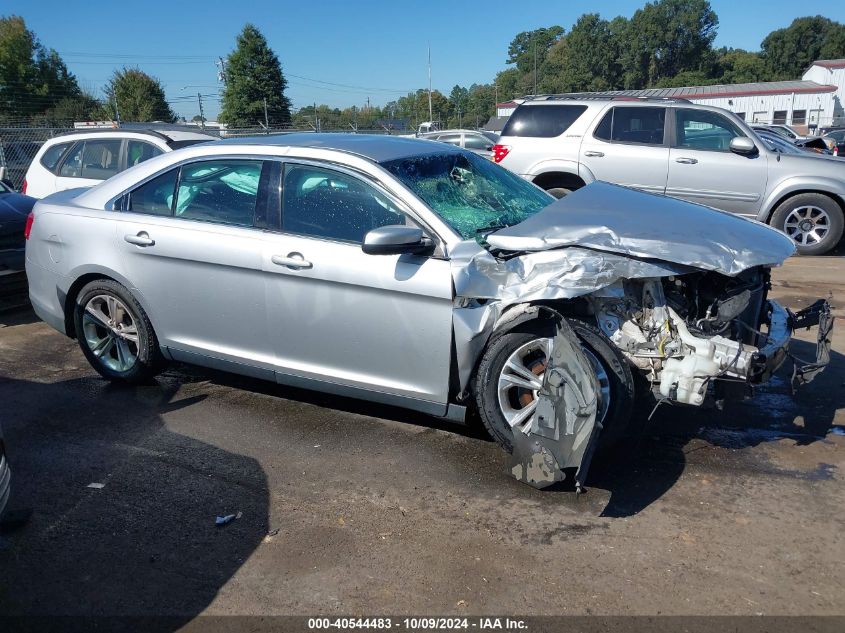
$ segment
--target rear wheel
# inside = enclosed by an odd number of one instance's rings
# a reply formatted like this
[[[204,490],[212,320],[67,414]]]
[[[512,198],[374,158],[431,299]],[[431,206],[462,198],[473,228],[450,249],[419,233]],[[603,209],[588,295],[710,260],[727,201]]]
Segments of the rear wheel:
[[[569,194],[572,190],[567,188],[561,187],[554,187],[546,190],[548,193],[558,199],[559,199]]]
[[[794,241],[799,255],[820,255],[834,248],[842,237],[845,222],[842,209],[836,201],[826,195],[813,193],[795,195],[781,203],[772,215],[771,224],[783,232]]]
[[[553,321],[537,319],[523,324],[496,337],[489,345],[480,363],[476,381],[476,397],[480,416],[491,437],[508,452],[512,452],[513,433],[531,424],[536,409],[538,393],[541,388],[556,329]],[[600,389],[600,401],[596,419],[604,426],[599,438],[601,448],[610,448],[626,437],[635,395],[634,382],[630,369],[621,354],[595,326],[578,320],[568,320],[570,325],[582,344],[583,349],[595,370]]]
[[[104,279],[91,282],[82,288],[76,299],[74,318],[76,336],[83,353],[94,369],[104,377],[113,381],[137,384],[146,382],[157,373],[163,362],[155,333],[147,316],[140,305],[125,287],[114,281]]]

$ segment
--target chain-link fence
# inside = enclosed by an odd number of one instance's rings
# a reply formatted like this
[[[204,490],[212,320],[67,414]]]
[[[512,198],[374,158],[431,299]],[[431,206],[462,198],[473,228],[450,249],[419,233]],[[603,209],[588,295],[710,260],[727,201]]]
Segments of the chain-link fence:
[[[10,183],[14,189],[20,190],[29,166],[42,144],[47,140],[56,136],[73,132],[80,132],[86,130],[70,127],[0,127],[0,177]],[[153,129],[166,133],[170,130],[197,132],[220,138],[259,136],[300,132],[314,132],[314,129],[276,128],[203,128],[193,125],[163,124],[124,124],[119,128],[127,131]],[[357,130],[358,134],[389,134],[388,130],[383,129]],[[352,132],[347,130],[321,130],[321,132]],[[113,128],[98,128],[108,130]]]

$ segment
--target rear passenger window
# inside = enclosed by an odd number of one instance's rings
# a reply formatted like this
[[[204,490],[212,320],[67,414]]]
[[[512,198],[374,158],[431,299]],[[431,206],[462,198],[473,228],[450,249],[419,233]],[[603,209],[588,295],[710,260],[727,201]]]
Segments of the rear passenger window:
[[[63,164],[59,175],[63,177],[75,177],[99,180],[104,180],[118,173],[121,140],[92,140],[79,143],[75,146]]]
[[[659,107],[623,107],[612,107],[605,115],[595,130],[593,136],[598,139],[615,142],[660,145],[664,143],[664,127],[666,109]]]
[[[127,210],[131,212],[164,216],[171,216],[173,200],[179,169],[174,169],[151,180],[130,192]]]
[[[473,135],[467,134],[465,137],[465,148],[469,149],[482,150],[490,149],[493,144],[494,143],[482,135]]]
[[[556,105],[520,105],[509,118],[502,132],[502,136],[537,137],[555,137],[562,134],[586,111],[587,107],[582,105],[554,104]]]
[[[41,163],[45,168],[54,173],[60,159],[64,153],[70,146],[73,143],[61,143],[49,147],[41,157]]]
[[[375,228],[388,225],[405,224],[405,215],[393,205],[391,201],[371,186],[358,179],[342,173],[315,167],[290,165],[285,168],[283,202],[283,231],[335,240],[361,243],[366,233]]]
[[[183,166],[178,186],[175,209],[175,216],[187,219],[252,227],[254,218],[263,161],[227,160],[229,161],[207,161]]]

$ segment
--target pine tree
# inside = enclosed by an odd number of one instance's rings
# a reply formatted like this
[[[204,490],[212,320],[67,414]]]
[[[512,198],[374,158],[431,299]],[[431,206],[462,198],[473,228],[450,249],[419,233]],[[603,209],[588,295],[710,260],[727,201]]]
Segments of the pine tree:
[[[164,90],[159,80],[136,68],[126,68],[116,71],[104,90],[107,99],[106,108],[116,108],[122,121],[131,122],[146,122],[157,121],[172,122],[176,121],[176,116],[165,99]]]
[[[267,121],[271,127],[288,125],[291,119],[290,112],[290,101],[284,94],[287,84],[278,58],[268,44],[266,39],[254,25],[247,24],[236,39],[236,49],[228,57],[225,69],[225,83],[220,120],[234,127],[256,127],[265,122],[265,98]]]

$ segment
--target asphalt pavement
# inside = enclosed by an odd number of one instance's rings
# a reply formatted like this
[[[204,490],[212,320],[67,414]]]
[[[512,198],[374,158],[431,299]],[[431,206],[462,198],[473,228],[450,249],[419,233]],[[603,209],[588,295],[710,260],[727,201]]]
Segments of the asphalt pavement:
[[[12,510],[33,510],[23,527],[0,529],[0,615],[168,615],[185,624],[200,614],[622,614],[824,615],[845,613],[845,388],[845,257],[792,258],[775,273],[773,295],[796,309],[832,292],[837,322],[830,368],[792,398],[785,369],[752,399],[721,411],[661,407],[637,444],[592,469],[585,496],[567,490],[537,491],[508,477],[506,456],[475,426],[463,427],[414,413],[195,368],[172,366],[154,385],[122,388],[105,383],[87,364],[76,344],[43,324],[25,307],[0,311],[0,416],[13,473]],[[814,333],[800,333],[792,351],[805,357],[814,354]],[[238,517],[219,527],[215,518],[232,514]]]

